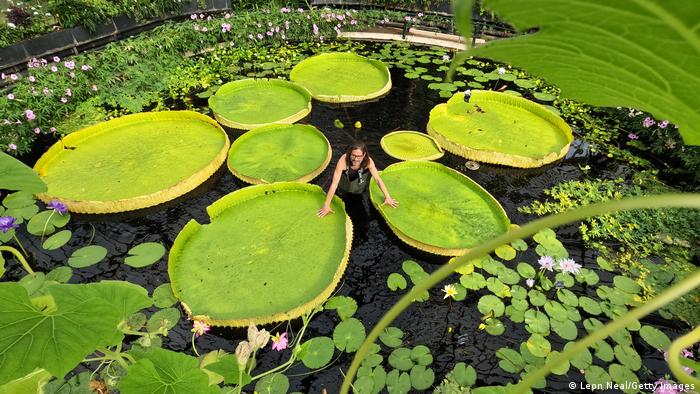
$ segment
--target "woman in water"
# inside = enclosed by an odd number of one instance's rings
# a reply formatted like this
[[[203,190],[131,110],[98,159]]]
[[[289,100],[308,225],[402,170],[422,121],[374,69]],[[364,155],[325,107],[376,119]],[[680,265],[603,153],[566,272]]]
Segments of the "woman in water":
[[[349,146],[345,154],[341,156],[334,171],[332,181],[323,206],[318,212],[318,217],[323,217],[332,212],[330,205],[333,195],[337,192],[340,197],[352,195],[358,196],[368,189],[370,175],[374,178],[385,197],[384,203],[392,207],[397,207],[398,203],[396,200],[392,199],[385,185],[380,176],[372,159],[368,156],[366,145],[362,142],[356,142]]]

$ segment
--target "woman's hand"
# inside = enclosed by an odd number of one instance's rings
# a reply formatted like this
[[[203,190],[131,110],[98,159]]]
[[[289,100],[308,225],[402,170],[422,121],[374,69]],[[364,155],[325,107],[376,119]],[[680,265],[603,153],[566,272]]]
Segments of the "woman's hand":
[[[330,213],[334,213],[334,212],[330,207],[329,205],[325,205],[317,212],[317,216],[319,217],[323,217]]]
[[[395,200],[390,197],[386,197],[384,201],[383,205],[388,205],[395,208],[398,206],[398,201]]]

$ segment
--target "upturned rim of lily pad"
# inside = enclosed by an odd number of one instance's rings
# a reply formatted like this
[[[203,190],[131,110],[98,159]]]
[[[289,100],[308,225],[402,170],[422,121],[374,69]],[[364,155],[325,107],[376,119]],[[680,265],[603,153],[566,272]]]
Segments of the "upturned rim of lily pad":
[[[312,125],[300,124],[292,124],[286,125],[274,124],[250,130],[235,140],[232,144],[228,155],[227,166],[231,173],[240,179],[250,184],[269,184],[267,180],[246,175],[240,169],[236,169],[231,163],[230,157],[235,154],[235,150],[244,144],[249,143],[262,133],[275,132],[282,132],[294,128],[301,128],[313,134],[326,143],[326,155],[319,163],[318,167],[312,171],[296,179],[288,179],[284,181],[305,183],[311,181],[323,172],[331,161],[332,155],[332,148],[329,141],[322,132]]]
[[[353,235],[353,228],[351,220],[345,211],[345,205],[339,197],[334,196],[332,202],[336,209],[335,215],[344,214],[343,226],[345,233],[344,251],[333,276],[328,285],[317,295],[310,300],[287,311],[265,315],[260,315],[234,319],[218,319],[209,315],[195,314],[191,307],[182,299],[178,290],[180,282],[174,272],[178,264],[178,260],[190,239],[205,226],[192,219],[185,225],[176,238],[169,252],[168,259],[168,271],[172,292],[182,305],[189,319],[202,321],[211,326],[245,327],[252,323],[258,325],[291,320],[311,311],[330,297],[344,275],[349,259]],[[271,184],[263,184],[250,186],[233,192],[216,201],[206,208],[211,224],[218,216],[242,203],[258,198],[275,195],[285,191],[292,191],[314,193],[325,197],[325,192],[319,186],[294,182],[278,182]],[[313,211],[314,220],[323,220],[317,218]],[[234,299],[226,302],[236,302]],[[300,285],[296,283],[291,285]]]
[[[223,125],[232,128],[240,130],[248,130],[272,124],[292,124],[306,117],[311,111],[312,107],[311,100],[311,93],[304,87],[300,85],[286,80],[273,78],[248,78],[229,82],[221,86],[208,100],[208,104],[212,111],[216,120]],[[244,123],[226,117],[224,114],[217,112],[215,102],[224,96],[234,94],[240,91],[248,88],[261,86],[272,85],[286,88],[295,91],[304,97],[307,102],[306,106],[295,113],[286,117],[272,122],[260,123]]]
[[[181,196],[191,191],[215,174],[226,160],[230,142],[227,134],[219,124],[208,116],[192,111],[176,111],[146,112],[126,115],[87,127],[67,135],[50,147],[37,161],[34,166],[34,170],[41,176],[49,171],[52,163],[60,158],[66,151],[65,145],[77,148],[82,143],[130,123],[147,122],[162,120],[186,120],[202,122],[210,126],[219,133],[223,142],[222,147],[207,165],[169,187],[152,193],[129,198],[103,201],[97,200],[76,200],[48,194],[48,192],[36,194],[37,198],[47,204],[52,201],[57,201],[65,204],[69,211],[77,213],[97,214],[114,213],[142,209],[158,205]]]
[[[478,90],[471,90],[470,103],[478,104],[479,101],[490,101],[521,108],[549,122],[564,135],[567,143],[558,150],[545,153],[539,158],[534,158],[516,154],[512,154],[491,150],[475,149],[451,140],[439,132],[430,120],[427,125],[427,131],[445,150],[470,160],[481,162],[521,168],[534,168],[544,166],[560,159],[566,155],[573,140],[573,134],[571,128],[563,119],[540,104],[521,97],[517,97],[506,93]],[[448,103],[454,100],[463,100],[464,92],[458,92],[446,103],[440,104],[431,110],[431,118],[440,111],[450,112],[447,108]],[[458,116],[454,113],[447,116]]]
[[[380,144],[385,153],[394,158],[407,161],[429,161],[438,159],[444,156],[444,151],[435,138],[425,133],[409,130],[399,130],[388,133],[381,138]],[[414,158],[408,158],[392,150],[388,142],[393,138],[399,137],[403,135],[418,136],[425,139],[426,143],[430,143],[435,147],[438,152],[431,155]]]
[[[328,52],[312,56],[303,60],[293,67],[289,77],[291,81],[305,87],[311,94],[313,98],[321,102],[338,104],[345,103],[355,103],[367,101],[384,96],[391,90],[392,86],[391,74],[387,66],[382,61],[368,58],[351,52]],[[361,96],[344,94],[337,94],[333,95],[316,93],[311,89],[305,86],[304,81],[299,79],[300,70],[315,62],[326,62],[329,61],[362,62],[368,63],[380,71],[386,79],[385,85],[379,89]],[[319,78],[329,78],[325,74]]]

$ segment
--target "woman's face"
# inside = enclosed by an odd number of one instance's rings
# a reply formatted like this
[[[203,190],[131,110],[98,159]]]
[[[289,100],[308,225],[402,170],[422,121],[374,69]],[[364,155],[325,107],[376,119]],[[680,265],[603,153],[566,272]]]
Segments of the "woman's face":
[[[365,153],[360,149],[355,149],[351,151],[350,161],[351,160],[352,167],[359,167],[361,164],[365,156]]]

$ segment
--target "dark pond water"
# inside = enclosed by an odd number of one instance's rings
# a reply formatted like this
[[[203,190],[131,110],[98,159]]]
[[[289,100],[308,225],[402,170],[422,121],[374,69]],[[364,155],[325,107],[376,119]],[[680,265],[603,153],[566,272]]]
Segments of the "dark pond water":
[[[90,239],[109,250],[108,258],[95,266],[77,270],[72,281],[78,283],[98,281],[104,279],[127,280],[151,290],[168,281],[166,257],[148,268],[134,269],[121,263],[130,247],[141,242],[156,241],[170,247],[182,227],[191,219],[207,223],[206,206],[225,195],[244,186],[224,168],[202,186],[178,200],[150,209],[120,215],[74,216],[68,228],[75,234],[70,244],[59,251],[47,252],[41,248],[36,237],[22,239],[35,258],[37,269],[46,271],[63,264],[73,250],[88,243]],[[403,329],[407,346],[426,345],[432,350],[437,385],[456,363],[464,361],[476,368],[480,385],[498,384],[516,379],[500,369],[494,351],[503,346],[516,348],[529,335],[521,327],[504,319],[506,331],[502,336],[494,337],[477,329],[481,316],[475,307],[480,294],[469,292],[466,302],[449,302],[443,299],[439,286],[432,290],[429,301],[413,305],[392,324]],[[333,164],[313,182],[327,188],[334,163],[355,138],[366,141],[371,155],[380,169],[397,161],[382,152],[379,141],[384,134],[399,129],[424,131],[431,107],[445,101],[422,80],[408,80],[393,72],[394,87],[389,95],[373,103],[344,107],[330,106],[314,102],[312,114],[304,121],[316,126],[324,132],[333,147]],[[360,304],[356,315],[369,330],[401,295],[387,289],[386,280],[391,272],[401,272],[401,263],[409,259],[419,262],[429,273],[448,260],[415,250],[397,239],[365,197],[364,203],[364,223],[354,244],[347,269],[338,293],[352,297]],[[589,157],[585,146],[577,141],[564,160],[543,168],[522,170],[482,164],[477,171],[466,170],[464,159],[448,154],[439,161],[469,176],[487,190],[502,204],[513,223],[525,223],[530,218],[517,212],[517,208],[543,196],[542,190],[564,181],[583,177],[579,165],[590,164],[597,176],[619,176],[626,172],[626,168],[610,161]],[[344,354],[330,367],[309,376],[302,364],[288,370],[292,391],[319,393],[325,387],[329,393],[337,392],[342,380],[341,369],[346,371],[352,357]],[[245,338],[243,330],[217,328],[196,341],[200,354],[219,348],[232,352],[239,340]],[[596,268],[594,253],[585,249],[575,226],[557,230],[560,238],[573,258],[590,268]],[[641,382],[653,381],[667,371],[659,352],[636,343],[648,371],[639,373]],[[164,347],[190,354],[191,323],[183,318],[164,341]],[[306,339],[320,335],[330,336],[338,321],[335,312],[319,314],[311,324]],[[546,392],[572,392],[566,386],[569,381],[585,381],[580,373],[572,369],[567,377],[552,377]],[[260,371],[286,360],[289,354],[266,351],[260,358]],[[655,317],[654,324],[676,337],[667,322]],[[534,262],[538,258],[533,251],[528,251],[518,260]],[[341,131],[333,126],[334,119],[339,119],[347,126]],[[13,280],[23,275],[17,268],[7,274]],[[364,127],[356,131],[349,127],[359,119]],[[233,141],[241,133],[228,130]],[[610,282],[610,277],[601,272],[601,280]]]

